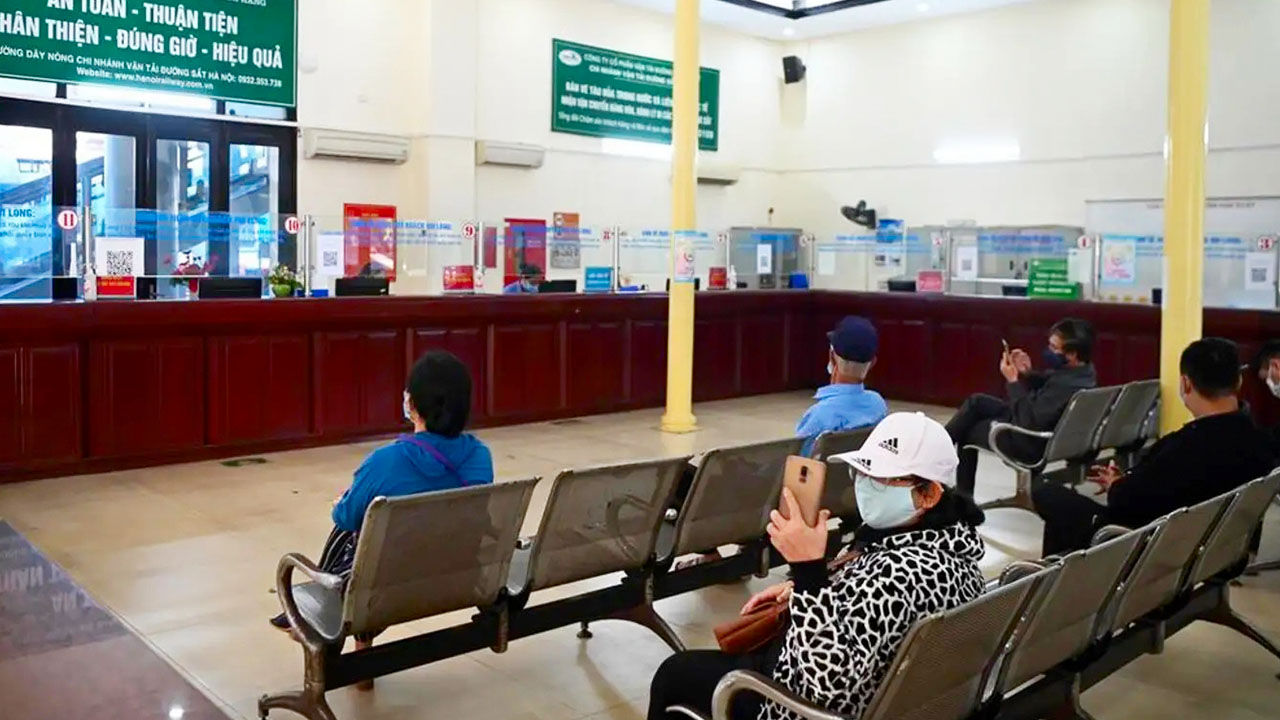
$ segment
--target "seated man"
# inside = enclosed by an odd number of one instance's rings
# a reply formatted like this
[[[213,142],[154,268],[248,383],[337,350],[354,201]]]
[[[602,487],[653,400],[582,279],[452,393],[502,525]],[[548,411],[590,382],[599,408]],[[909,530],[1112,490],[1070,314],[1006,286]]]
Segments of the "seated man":
[[[1094,334],[1092,326],[1084,320],[1066,318],[1051,327],[1047,348],[1042,352],[1046,370],[1033,373],[1031,360],[1027,353],[1019,349],[1004,352],[999,369],[1007,383],[1007,401],[984,393],[969,396],[945,428],[960,450],[957,477],[957,489],[973,495],[979,453],[964,446],[988,447],[988,438],[991,425],[996,422],[1007,422],[1032,431],[1048,431],[1054,428],[1072,397],[1077,391],[1096,387],[1096,373],[1091,363]],[[1001,439],[1001,451],[1012,457],[1030,461],[1043,451],[1044,441],[1020,435],[1007,435]]]
[[[542,270],[538,266],[530,264],[521,264],[519,278],[515,281],[503,287],[502,294],[535,294],[539,292],[539,287],[543,279]]]
[[[879,394],[864,387],[865,378],[875,363],[879,337],[875,328],[865,317],[847,316],[828,334],[829,346],[827,370],[831,383],[819,389],[814,397],[817,402],[806,411],[797,426],[795,435],[806,438],[802,453],[807,456],[811,455],[816,437],[822,433],[873,426],[888,415],[888,406]]]
[[[1138,528],[1172,511],[1207,500],[1271,472],[1276,463],[1269,439],[1242,410],[1236,395],[1240,385],[1240,366],[1235,343],[1221,338],[1206,338],[1191,343],[1182,353],[1180,363],[1180,396],[1195,420],[1158,441],[1143,459],[1126,473],[1113,464],[1093,468],[1089,480],[1101,486],[1098,494],[1107,493],[1106,507],[1065,486],[1046,484],[1036,489],[1033,496],[1037,511],[1045,521],[1043,555],[1061,554],[1089,546],[1093,533],[1107,523]]]
[[[1252,368],[1260,380],[1265,383],[1272,395],[1280,399],[1280,340],[1268,340],[1260,349],[1252,364]],[[1274,449],[1280,457],[1280,425],[1276,425],[1266,430],[1271,438]]]

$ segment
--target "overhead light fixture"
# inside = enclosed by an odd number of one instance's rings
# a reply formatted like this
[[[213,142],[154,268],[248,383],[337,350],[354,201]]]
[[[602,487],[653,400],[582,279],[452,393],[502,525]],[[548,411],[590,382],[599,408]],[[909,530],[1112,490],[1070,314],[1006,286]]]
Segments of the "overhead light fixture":
[[[977,164],[1011,162],[1018,161],[1021,155],[1019,141],[1012,139],[968,139],[947,141],[938,145],[932,154],[938,164]]]
[[[795,35],[795,29],[791,26],[787,26],[782,29],[782,34],[785,36],[790,37]]]

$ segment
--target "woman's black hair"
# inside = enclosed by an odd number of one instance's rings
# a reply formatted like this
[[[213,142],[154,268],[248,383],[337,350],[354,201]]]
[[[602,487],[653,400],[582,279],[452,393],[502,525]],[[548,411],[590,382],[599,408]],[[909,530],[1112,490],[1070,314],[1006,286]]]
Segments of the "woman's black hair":
[[[962,523],[971,527],[976,527],[985,523],[985,513],[968,494],[955,488],[940,484],[942,493],[937,503],[922,515],[914,528],[937,528]],[[927,480],[917,479],[916,487],[919,488],[932,482]]]
[[[456,437],[462,433],[468,423],[471,404],[472,383],[468,369],[457,357],[447,351],[433,350],[420,357],[410,371],[406,384],[406,391],[409,395],[410,402],[430,433],[447,437]]]

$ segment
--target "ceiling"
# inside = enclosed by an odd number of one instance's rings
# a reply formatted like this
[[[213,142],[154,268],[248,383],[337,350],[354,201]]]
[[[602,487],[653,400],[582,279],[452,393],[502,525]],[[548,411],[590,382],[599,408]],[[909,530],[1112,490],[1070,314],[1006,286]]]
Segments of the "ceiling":
[[[884,0],[823,13],[821,6],[831,4],[832,0],[801,0],[800,7],[816,13],[801,19],[790,19],[783,16],[792,5],[791,0],[756,0],[746,3],[777,8],[774,12],[764,8],[749,8],[730,0],[701,0],[701,12],[704,22],[747,34],[780,41],[797,40],[844,33],[874,27],[922,20],[1027,2],[1032,0]],[[670,13],[674,10],[675,0],[614,0],[625,4]]]

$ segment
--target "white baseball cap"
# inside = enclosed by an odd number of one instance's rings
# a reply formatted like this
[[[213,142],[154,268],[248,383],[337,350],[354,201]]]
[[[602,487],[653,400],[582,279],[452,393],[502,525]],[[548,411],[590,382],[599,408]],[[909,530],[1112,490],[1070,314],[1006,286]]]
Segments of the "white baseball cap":
[[[858,471],[875,478],[886,479],[915,476],[954,487],[958,456],[952,440],[943,425],[921,413],[900,412],[889,415],[875,427],[861,449],[829,458],[850,464]]]

